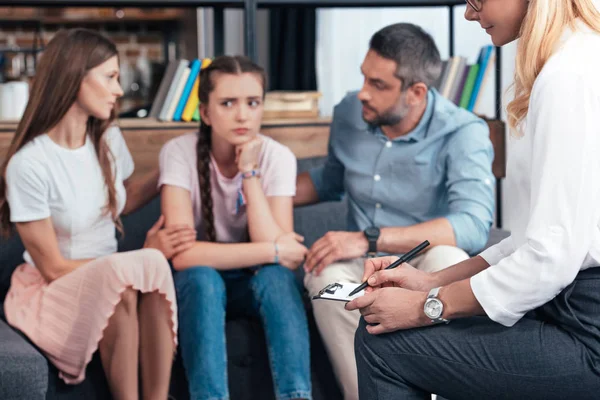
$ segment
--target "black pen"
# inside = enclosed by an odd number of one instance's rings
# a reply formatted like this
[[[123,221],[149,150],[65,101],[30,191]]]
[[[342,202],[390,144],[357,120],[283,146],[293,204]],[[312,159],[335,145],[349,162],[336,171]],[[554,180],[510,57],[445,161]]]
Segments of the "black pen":
[[[407,262],[413,259],[420,252],[430,244],[429,241],[426,240],[408,252],[406,253],[393,263],[384,269],[391,269],[395,268],[403,263]],[[368,286],[368,281],[365,281],[351,292],[348,296],[349,298],[355,294],[364,289]]]

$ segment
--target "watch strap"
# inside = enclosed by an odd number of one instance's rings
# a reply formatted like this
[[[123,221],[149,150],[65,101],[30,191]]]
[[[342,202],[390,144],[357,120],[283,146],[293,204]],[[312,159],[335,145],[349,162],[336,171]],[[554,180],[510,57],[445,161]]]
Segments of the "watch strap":
[[[437,298],[440,288],[441,287],[435,287],[437,288],[432,288],[429,292],[427,298]]]

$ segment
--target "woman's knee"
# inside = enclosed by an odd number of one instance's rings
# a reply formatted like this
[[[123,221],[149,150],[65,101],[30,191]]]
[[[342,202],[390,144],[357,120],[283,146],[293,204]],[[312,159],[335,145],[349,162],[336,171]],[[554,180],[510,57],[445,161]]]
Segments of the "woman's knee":
[[[151,264],[156,268],[170,272],[170,266],[168,261],[164,255],[161,251],[153,248],[145,248],[139,250],[147,264]]]

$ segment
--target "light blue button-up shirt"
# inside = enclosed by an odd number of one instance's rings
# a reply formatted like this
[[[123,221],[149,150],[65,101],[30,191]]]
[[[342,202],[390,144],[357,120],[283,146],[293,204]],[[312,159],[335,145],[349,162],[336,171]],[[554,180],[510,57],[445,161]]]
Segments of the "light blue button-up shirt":
[[[454,230],[457,246],[474,255],[486,245],[493,218],[495,180],[491,168],[494,155],[487,124],[473,114],[455,105],[433,89],[428,92],[426,111],[417,127],[406,135],[390,140],[380,130],[369,125],[362,119],[362,106],[355,93],[350,93],[335,107],[330,132],[328,157],[325,165],[311,170],[310,175],[321,201],[340,200],[347,193],[349,205],[348,231],[360,231],[370,226],[386,227],[409,226],[442,217],[447,218]]]

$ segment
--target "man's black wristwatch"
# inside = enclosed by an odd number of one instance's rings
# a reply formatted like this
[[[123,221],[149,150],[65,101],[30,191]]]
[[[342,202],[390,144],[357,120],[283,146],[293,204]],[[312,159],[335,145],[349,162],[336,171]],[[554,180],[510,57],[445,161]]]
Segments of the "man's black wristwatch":
[[[377,253],[377,242],[380,235],[380,228],[373,226],[367,228],[363,231],[365,236],[368,241],[369,247],[368,245],[367,257],[375,257]]]

